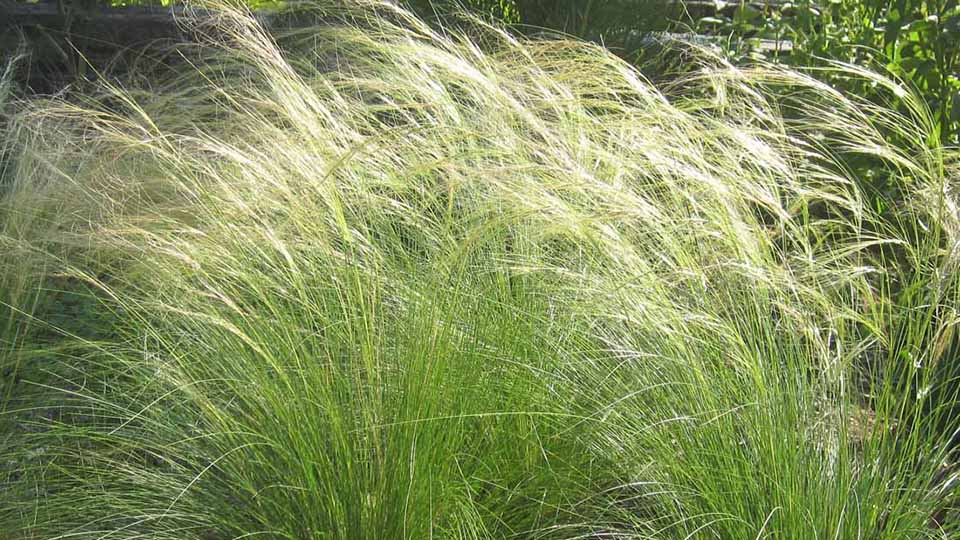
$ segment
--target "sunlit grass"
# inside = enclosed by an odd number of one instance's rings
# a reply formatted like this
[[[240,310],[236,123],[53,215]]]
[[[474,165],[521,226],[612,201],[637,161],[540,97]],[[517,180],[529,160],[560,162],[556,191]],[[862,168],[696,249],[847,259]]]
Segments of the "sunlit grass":
[[[0,451],[0,529],[20,538],[797,538],[944,538],[958,531],[945,516],[953,398],[949,362],[955,350],[957,217],[950,152],[927,144],[932,122],[918,99],[909,118],[839,93],[802,74],[773,67],[737,69],[696,50],[685,52],[703,67],[658,89],[636,70],[597,46],[569,41],[524,41],[473,20],[467,30],[441,34],[387,3],[355,2],[348,8],[321,7],[326,23],[271,38],[247,15],[224,8],[216,24],[195,22],[199,42],[182,48],[182,63],[148,85],[125,81],[79,95],[17,103],[6,139],[13,150],[0,211],[0,237],[17,255],[0,260],[4,367],[29,357],[30,371],[8,388],[7,433]],[[896,199],[877,193],[848,164],[865,158],[898,186]],[[75,319],[56,318],[65,297],[81,307]]]

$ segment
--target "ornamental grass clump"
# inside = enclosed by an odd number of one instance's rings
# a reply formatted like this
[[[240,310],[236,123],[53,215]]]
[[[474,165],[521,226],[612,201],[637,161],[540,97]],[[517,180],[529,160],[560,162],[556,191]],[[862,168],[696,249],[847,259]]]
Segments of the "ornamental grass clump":
[[[0,528],[15,538],[108,539],[677,538],[943,538],[958,533],[951,482],[958,239],[954,154],[930,143],[933,123],[922,103],[885,78],[839,65],[850,76],[870,78],[913,106],[910,117],[838,92],[803,74],[771,66],[736,68],[695,49],[686,52],[699,68],[660,86],[598,46],[567,40],[525,40],[472,19],[442,33],[390,3],[297,6],[297,26],[269,33],[251,16],[228,6],[186,23],[196,40],[175,48],[147,73],[55,98],[16,102],[6,138],[13,152],[0,209],[1,241],[20,250],[2,261],[4,362],[20,371],[5,400],[0,458]],[[896,191],[881,191],[853,162],[865,162]]]

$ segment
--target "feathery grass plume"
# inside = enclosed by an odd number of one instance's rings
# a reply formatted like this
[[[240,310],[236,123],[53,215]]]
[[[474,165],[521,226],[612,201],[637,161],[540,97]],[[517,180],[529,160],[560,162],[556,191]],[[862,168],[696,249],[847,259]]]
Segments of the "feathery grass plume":
[[[219,5],[216,19],[191,22],[198,40],[183,47],[180,67],[142,87],[104,83],[101,93],[22,104],[13,120],[17,170],[1,214],[4,236],[45,254],[48,271],[96,302],[96,323],[74,326],[55,344],[18,342],[18,353],[46,354],[49,394],[21,401],[11,443],[1,448],[0,528],[22,538],[696,538],[939,538],[959,532],[943,512],[952,502],[944,481],[955,384],[942,375],[955,346],[957,220],[950,151],[929,145],[929,113],[919,105],[907,118],[838,92],[803,74],[771,66],[741,70],[695,51],[704,69],[662,88],[598,46],[571,41],[526,41],[478,21],[441,33],[389,2],[299,6],[322,21],[273,36],[243,10]],[[900,187],[897,199],[881,200],[846,164],[866,158]],[[18,260],[4,265],[4,279],[39,280]]]

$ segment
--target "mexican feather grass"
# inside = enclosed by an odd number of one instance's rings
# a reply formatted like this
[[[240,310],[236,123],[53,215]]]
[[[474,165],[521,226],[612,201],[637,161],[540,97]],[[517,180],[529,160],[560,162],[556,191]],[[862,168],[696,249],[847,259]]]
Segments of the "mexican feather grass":
[[[692,68],[658,85],[598,46],[562,39],[524,40],[474,19],[441,32],[389,3],[299,6],[298,21],[313,17],[318,23],[269,33],[248,13],[225,6],[185,24],[195,37],[140,73],[50,98],[8,102],[0,222],[0,360],[5,379],[0,444],[0,537],[21,539],[370,539],[483,538],[830,539],[957,538],[952,482],[960,230],[954,153],[933,144],[931,113],[894,81],[845,65],[833,69],[872,81],[913,108],[906,116],[824,86],[809,75],[772,66],[737,68],[696,49],[683,52]]]

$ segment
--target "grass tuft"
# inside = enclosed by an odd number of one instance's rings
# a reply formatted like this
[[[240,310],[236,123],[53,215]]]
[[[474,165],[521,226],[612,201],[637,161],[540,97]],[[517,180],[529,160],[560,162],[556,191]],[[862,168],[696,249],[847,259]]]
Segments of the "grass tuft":
[[[686,52],[703,66],[660,86],[598,46],[566,40],[526,41],[477,20],[441,33],[389,3],[356,1],[299,7],[323,22],[271,35],[242,10],[219,5],[217,19],[187,22],[197,39],[178,48],[178,65],[144,83],[135,77],[76,95],[16,102],[5,138],[12,151],[0,206],[0,317],[0,363],[6,382],[0,448],[0,529],[17,538],[97,539],[384,538],[948,538],[960,533],[953,511],[955,406],[960,226],[956,200],[957,152],[931,144],[934,122],[919,98],[906,116],[839,92],[802,73],[773,66],[737,68],[695,49]],[[911,98],[896,83],[849,66],[835,67]],[[879,190],[864,163],[893,190]]]

